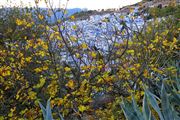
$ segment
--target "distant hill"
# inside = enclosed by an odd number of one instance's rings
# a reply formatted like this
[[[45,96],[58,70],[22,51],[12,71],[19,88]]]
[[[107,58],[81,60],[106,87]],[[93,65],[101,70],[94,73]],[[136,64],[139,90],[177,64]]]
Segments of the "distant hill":
[[[67,9],[67,15],[70,16],[74,14],[82,11],[82,9],[80,8],[75,8],[71,9]]]
[[[87,9],[83,8],[85,9],[77,8],[74,8],[70,9],[66,9],[66,14],[62,17],[67,18],[72,15],[76,13],[78,13]],[[63,14],[64,10],[63,11],[61,10],[55,9],[57,18],[61,18]],[[48,8],[39,8],[40,11],[47,12],[48,10]],[[54,15],[52,15],[49,20],[50,21],[55,21],[55,19]],[[8,7],[6,8],[2,8],[4,9],[8,10],[7,11],[12,9]],[[25,9],[23,8],[17,8],[20,10]],[[32,13],[34,10],[35,9],[32,9]],[[1,7],[0,9],[2,9]]]
[[[81,11],[74,14],[73,15],[75,16],[76,20],[82,20],[89,19],[90,16],[97,15],[101,15],[109,13],[122,13],[124,15],[128,15],[130,11],[130,8],[134,8],[133,9],[138,7],[139,11],[139,13],[143,14],[151,12],[149,10],[150,8],[150,10],[154,9],[157,10],[157,13],[159,17],[162,17],[167,16],[173,14],[178,14],[175,16],[179,16],[179,10],[180,0],[142,0],[142,1],[132,5],[125,6],[121,8],[117,9],[109,9],[95,10]],[[146,19],[152,18],[152,16],[151,16],[148,18]],[[174,4],[174,7],[170,7],[173,6]]]
[[[68,18],[70,16],[74,14],[79,13],[83,11],[83,9],[79,8],[71,8],[73,9],[68,9],[66,10],[66,14],[65,15],[64,14],[63,12],[65,11],[63,11],[56,12],[56,16],[57,18],[61,18],[62,16],[63,15],[65,16],[63,16],[64,18]],[[53,14],[50,19],[50,21],[53,21],[51,22],[55,21],[55,18]]]

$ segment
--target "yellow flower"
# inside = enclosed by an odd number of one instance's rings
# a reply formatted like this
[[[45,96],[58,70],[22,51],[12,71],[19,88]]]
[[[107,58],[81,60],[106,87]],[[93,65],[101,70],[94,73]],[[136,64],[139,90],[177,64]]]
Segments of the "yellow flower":
[[[50,80],[52,81],[51,84],[49,84],[47,88],[48,93],[52,99],[53,98],[54,98],[58,91],[58,85],[56,84],[58,84],[56,80]]]
[[[148,47],[149,49],[153,49],[154,47],[153,43],[152,45],[151,43]]]
[[[2,74],[2,76],[9,76],[10,75],[10,71],[8,69],[6,72],[5,70]]]
[[[26,26],[30,28],[31,26],[32,28],[32,24],[31,23],[27,23]]]
[[[58,102],[58,106],[62,105],[63,103],[63,99],[59,99]]]
[[[36,72],[38,73],[43,71],[41,70],[43,69],[37,68],[33,70]]]
[[[75,16],[71,16],[71,19],[74,20],[75,20]]]
[[[48,45],[44,44],[41,46],[46,50],[48,50]]]
[[[40,56],[44,57],[46,53],[44,51],[40,51],[39,54]]]
[[[135,10],[132,8],[129,9],[130,13],[131,13]]]
[[[35,86],[33,87],[36,88],[41,88],[45,83],[45,79],[43,78],[41,78],[39,83]]]
[[[82,46],[83,49],[87,49],[88,47],[86,43],[83,43]]]
[[[48,66],[42,66],[44,67],[41,69],[46,70],[48,69]]]
[[[137,68],[140,68],[141,65],[138,63],[139,64],[135,64],[133,65]]]
[[[146,77],[147,79],[148,75],[148,71],[146,70],[145,69],[143,74],[145,78]]]
[[[19,19],[16,19],[16,24],[19,26],[23,24],[23,21]]]
[[[62,40],[62,37],[58,36],[56,36],[57,40]]]
[[[127,53],[130,54],[134,55],[134,50],[127,50]]]
[[[27,61],[25,62],[29,62],[27,63],[31,62],[32,58],[31,57],[28,57],[24,59]]]
[[[4,76],[3,77],[7,76],[11,76],[9,75],[11,74],[10,67],[4,67],[0,68],[0,75]]]
[[[77,40],[75,37],[71,36],[70,39],[71,41],[76,42]]]
[[[76,58],[80,58],[80,54],[78,53],[75,54]]]
[[[95,52],[91,52],[91,56],[92,58],[96,58],[96,53]]]
[[[30,91],[29,93],[28,91],[29,99],[36,99],[36,95],[38,94],[32,91]]]
[[[49,37],[50,41],[51,40],[54,38],[55,34],[56,33],[51,33]]]
[[[103,67],[104,66],[101,65],[97,66],[98,71],[100,71]]]
[[[152,30],[152,28],[151,27],[147,27],[147,31],[149,34]]]
[[[84,112],[87,108],[83,105],[80,105],[78,108],[80,112]]]
[[[73,29],[77,29],[77,25],[73,25],[72,27]]]
[[[92,72],[88,72],[81,75],[84,76],[88,78],[90,77],[91,73]]]
[[[66,72],[72,71],[71,70],[71,68],[67,67],[64,68]]]
[[[153,43],[158,43],[159,41],[159,39],[157,37],[154,41],[153,39]]]
[[[67,81],[69,82],[65,85],[68,87],[72,89],[74,89],[74,87],[75,85],[73,80],[69,80],[71,81]]]
[[[40,14],[38,16],[40,20],[43,20],[44,18],[44,16]]]
[[[125,18],[122,14],[120,17],[120,19],[124,19]]]

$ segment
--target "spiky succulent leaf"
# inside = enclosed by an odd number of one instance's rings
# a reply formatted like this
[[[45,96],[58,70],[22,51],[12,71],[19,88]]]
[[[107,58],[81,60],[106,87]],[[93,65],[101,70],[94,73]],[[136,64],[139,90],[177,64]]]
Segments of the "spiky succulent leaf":
[[[46,110],[44,106],[39,102],[39,105],[42,111],[44,120],[46,119]]]
[[[146,90],[145,93],[146,94],[149,101],[151,105],[158,114],[161,120],[164,120],[163,116],[158,105],[155,95],[154,95],[148,90]]]
[[[46,109],[46,120],[53,120],[51,108],[50,103],[50,98],[47,102]]]
[[[42,111],[44,120],[53,120],[52,113],[50,105],[50,99],[47,101],[46,108],[39,102],[40,107]]]
[[[171,108],[169,100],[165,89],[163,84],[162,83],[161,94],[161,102],[162,112],[164,116],[164,119],[166,120],[170,120],[170,119],[174,120],[174,117],[172,113],[172,108]]]
[[[140,120],[144,120],[143,117],[143,116],[140,110],[139,111],[139,107],[138,107],[136,102],[134,98],[134,97],[133,95],[132,102],[133,108],[135,112],[139,119]]]
[[[133,110],[133,105],[127,101],[125,100],[123,100],[122,104],[121,102],[121,107],[124,113],[125,117],[129,120],[141,120],[138,116],[134,109]]]
[[[143,111],[143,115],[145,119],[146,120],[154,120],[154,118],[151,114],[151,112],[148,104],[147,97],[148,96],[144,95],[143,102],[143,109],[142,113]]]

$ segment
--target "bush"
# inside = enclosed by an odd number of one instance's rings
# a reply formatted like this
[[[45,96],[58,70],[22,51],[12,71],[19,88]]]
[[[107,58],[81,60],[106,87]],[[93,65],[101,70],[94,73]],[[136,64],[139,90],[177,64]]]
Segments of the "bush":
[[[5,16],[0,18],[0,23],[2,27],[0,29],[3,36],[0,46],[0,91],[0,119],[42,119],[42,113],[39,104],[40,101],[43,105],[50,97],[52,102],[47,105],[51,104],[53,118],[58,119],[60,114],[64,119],[125,119],[123,112],[119,107],[122,97],[129,99],[132,92],[135,94],[135,100],[141,103],[144,92],[143,84],[147,86],[151,92],[158,96],[159,89],[159,85],[163,80],[159,78],[168,78],[173,80],[177,72],[177,68],[174,67],[173,63],[178,64],[179,52],[178,53],[179,37],[178,30],[173,18],[159,21],[155,19],[153,22],[146,22],[143,28],[134,30],[130,28],[122,21],[123,17],[117,19],[124,28],[120,30],[113,24],[113,31],[102,33],[105,35],[104,40],[109,46],[106,52],[94,46],[89,45],[87,41],[80,40],[79,36],[83,35],[83,31],[77,25],[73,25],[70,30],[77,34],[72,35],[65,31],[68,29],[63,18],[54,17],[56,21],[48,21],[58,10],[51,8],[44,12],[38,8],[28,9],[19,9],[15,8],[8,11],[4,10]],[[111,22],[106,18],[102,22],[106,25]],[[75,18],[71,16],[72,21]],[[4,20],[8,20],[6,23]]]

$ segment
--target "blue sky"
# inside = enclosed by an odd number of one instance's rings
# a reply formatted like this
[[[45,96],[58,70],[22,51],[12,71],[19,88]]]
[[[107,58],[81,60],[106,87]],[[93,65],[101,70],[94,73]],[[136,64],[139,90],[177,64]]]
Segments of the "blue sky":
[[[68,4],[68,8],[80,8],[97,9],[102,9],[113,8],[117,8],[127,5],[133,4],[138,2],[142,0],[69,0]],[[30,5],[34,6],[34,0],[4,0],[0,0],[0,5],[14,5],[19,6],[21,3],[21,1],[24,1],[22,2],[25,6],[26,5],[32,4]],[[51,0],[54,4],[57,7],[59,4],[59,0]],[[68,0],[60,0],[60,5],[63,6],[66,2]],[[44,2],[40,2],[40,7],[45,7],[45,6]],[[11,1],[12,2],[7,2],[7,1]],[[42,1],[44,0],[40,0]]]

